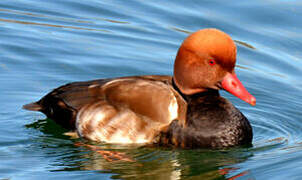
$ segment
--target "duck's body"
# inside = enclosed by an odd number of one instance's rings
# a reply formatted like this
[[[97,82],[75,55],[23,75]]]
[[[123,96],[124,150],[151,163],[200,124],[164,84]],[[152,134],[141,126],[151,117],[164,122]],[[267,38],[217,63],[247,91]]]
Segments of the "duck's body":
[[[197,52],[191,47],[197,42],[191,40],[197,33],[193,33],[183,44],[178,53],[175,64],[174,76],[138,76],[95,80],[91,81],[70,83],[54,90],[35,103],[25,105],[24,109],[40,111],[67,129],[76,130],[79,136],[95,141],[101,141],[109,143],[142,143],[179,146],[185,148],[194,148],[198,147],[217,148],[229,147],[239,145],[250,144],[252,140],[252,129],[248,121],[240,111],[233,106],[230,102],[219,95],[218,90],[222,87],[228,91],[251,104],[255,104],[255,99],[244,88],[233,72],[235,62],[234,47],[218,50],[223,52],[229,57],[204,54],[203,50]],[[220,36],[222,32],[213,29],[206,33]],[[224,37],[223,43],[232,43],[229,37]],[[191,75],[199,74],[197,78]]]
[[[78,82],[67,84],[56,89],[48,94],[38,102],[25,107],[30,110],[34,107],[64,127],[72,130],[76,129],[80,136],[96,141],[102,141],[110,143],[152,143],[162,128],[167,128],[171,122],[179,117],[179,111],[186,109],[185,103],[171,85],[171,76],[137,76],[135,77],[128,77],[109,79],[103,79],[84,82]]]

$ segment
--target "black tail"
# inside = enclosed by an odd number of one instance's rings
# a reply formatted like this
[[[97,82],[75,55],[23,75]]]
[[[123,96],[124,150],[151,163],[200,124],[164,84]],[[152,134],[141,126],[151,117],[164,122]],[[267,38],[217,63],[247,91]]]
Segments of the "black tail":
[[[29,104],[23,105],[23,109],[29,110],[32,111],[41,111],[42,109],[41,105],[37,102],[33,102],[35,103],[31,103]]]

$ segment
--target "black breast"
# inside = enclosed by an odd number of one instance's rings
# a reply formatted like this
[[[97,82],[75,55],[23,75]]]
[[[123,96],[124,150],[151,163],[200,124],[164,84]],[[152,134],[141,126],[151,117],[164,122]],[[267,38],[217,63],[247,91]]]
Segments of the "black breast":
[[[218,149],[220,148],[251,144],[253,135],[251,125],[245,116],[227,100],[219,96],[218,91],[210,91],[205,93],[196,94],[192,96],[184,96],[188,104],[185,127],[181,127],[177,120],[173,121],[167,132],[163,133],[161,139],[160,143],[166,143],[189,148],[213,148]]]

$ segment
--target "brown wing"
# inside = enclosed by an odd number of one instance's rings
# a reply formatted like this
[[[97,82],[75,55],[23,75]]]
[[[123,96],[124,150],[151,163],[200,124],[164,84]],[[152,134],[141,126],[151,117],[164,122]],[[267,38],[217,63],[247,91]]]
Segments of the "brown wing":
[[[78,111],[85,106],[97,102],[103,98],[103,94],[101,89],[104,84],[111,81],[121,79],[136,79],[152,81],[157,81],[167,85],[171,87],[172,81],[171,76],[154,76],[137,76],[121,78],[113,79],[102,79],[90,81],[82,82],[78,82],[70,83],[55,89],[42,98],[38,101],[34,103],[28,104],[23,106],[24,109],[36,111],[40,111],[47,115],[47,116],[55,121],[67,129],[75,130],[75,121]],[[177,100],[182,99],[177,96]],[[180,111],[184,111],[183,107]],[[142,107],[141,110],[145,110]]]
[[[89,88],[91,88],[90,93],[98,95],[98,100],[93,103],[85,105],[79,112],[77,118],[77,130],[80,135],[86,138],[97,141],[103,141],[111,143],[145,143],[152,142],[154,138],[162,129],[166,127],[175,119],[179,118],[179,104],[172,87],[164,81],[156,81],[154,79],[146,77],[142,78],[123,78],[110,81],[101,86],[94,85]]]

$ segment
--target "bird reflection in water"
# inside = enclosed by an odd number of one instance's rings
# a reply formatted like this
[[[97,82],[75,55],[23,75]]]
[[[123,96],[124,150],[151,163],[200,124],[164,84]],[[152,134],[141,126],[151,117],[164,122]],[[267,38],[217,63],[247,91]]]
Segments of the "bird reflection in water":
[[[66,131],[51,120],[47,119],[35,121],[25,127],[35,129],[41,132],[33,139],[38,147],[32,147],[46,153],[56,157],[55,164],[55,171],[76,171],[83,170],[88,171],[95,170],[101,173],[111,173],[113,179],[146,179],[146,177],[150,177],[149,179],[165,180],[170,179],[172,180],[177,179],[227,179],[233,180],[242,177],[249,179],[254,179],[249,171],[242,171],[234,165],[245,161],[248,157],[252,156],[252,152],[247,152],[245,148],[236,148],[222,151],[197,149],[193,150],[185,150],[174,148],[151,147],[134,145],[114,145],[99,143],[95,144],[81,139],[72,139],[68,136],[63,135]],[[48,137],[46,142],[44,136]],[[61,166],[61,170],[56,168]]]

